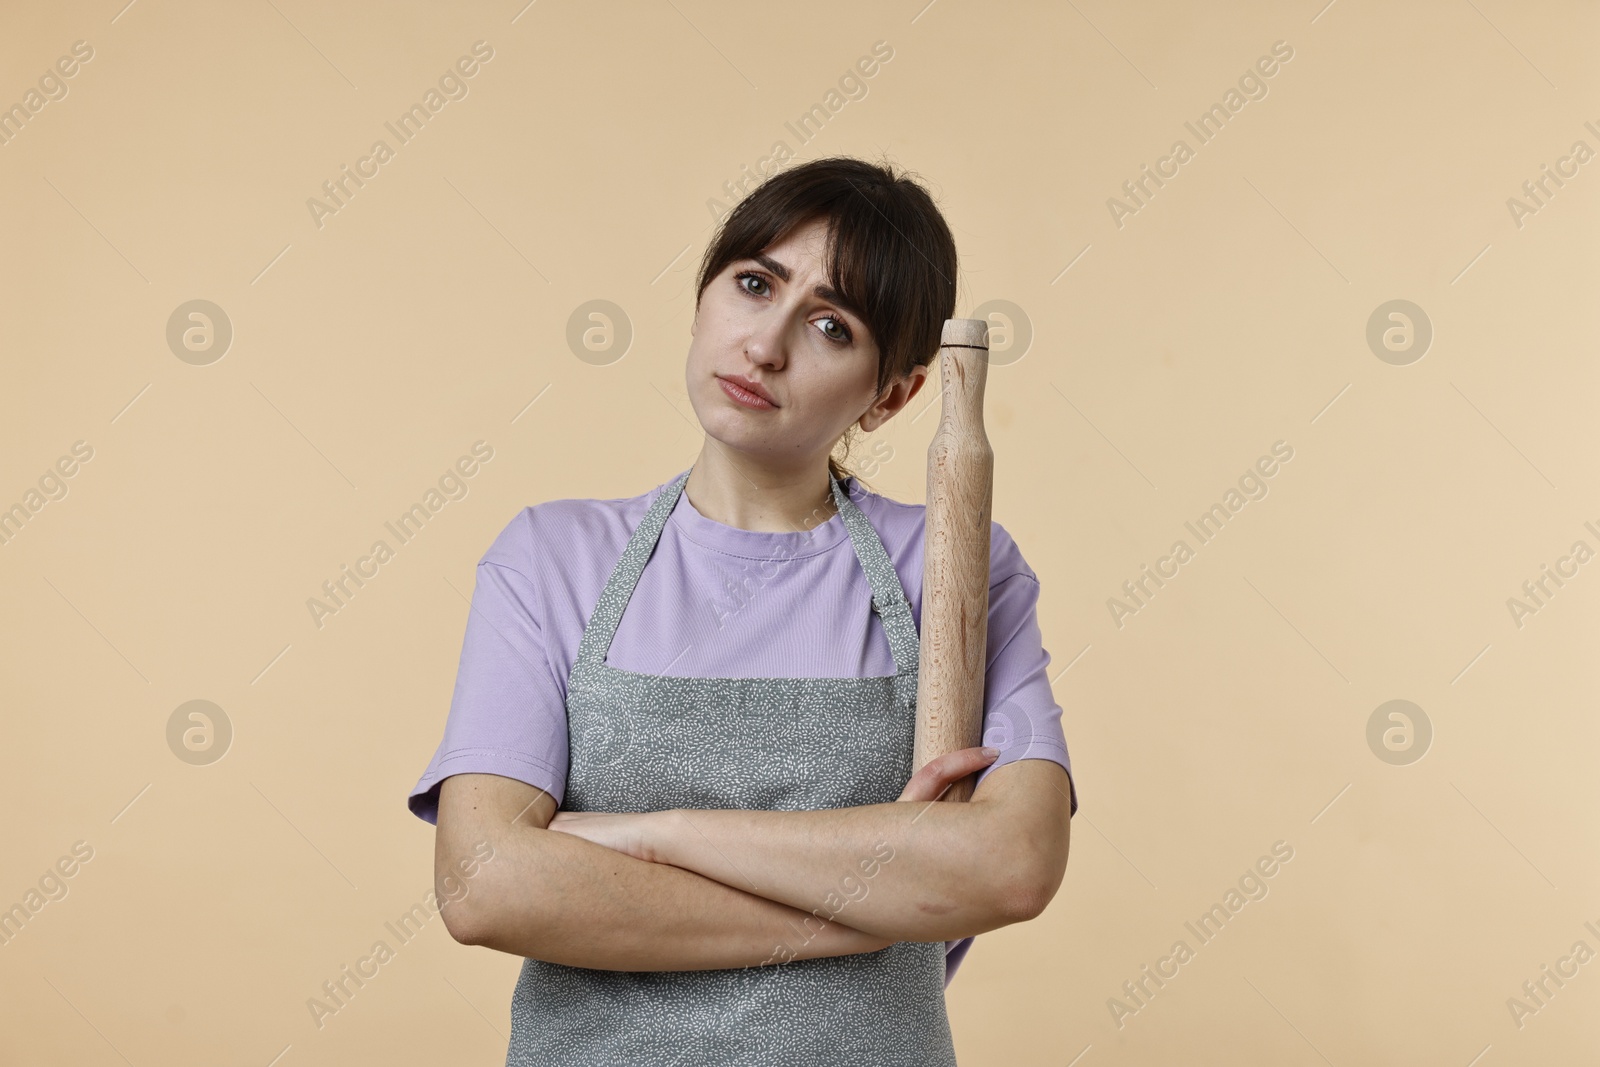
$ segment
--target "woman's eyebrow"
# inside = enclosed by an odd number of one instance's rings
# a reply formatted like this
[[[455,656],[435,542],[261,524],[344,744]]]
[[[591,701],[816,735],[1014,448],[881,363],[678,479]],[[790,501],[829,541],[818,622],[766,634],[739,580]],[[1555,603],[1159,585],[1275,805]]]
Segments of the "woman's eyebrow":
[[[844,298],[838,291],[827,285],[819,284],[813,288],[814,294],[823,299],[837,304],[864,322],[865,318],[858,308]],[[787,283],[791,277],[791,270],[782,263],[763,253],[757,252],[750,257],[761,264]]]

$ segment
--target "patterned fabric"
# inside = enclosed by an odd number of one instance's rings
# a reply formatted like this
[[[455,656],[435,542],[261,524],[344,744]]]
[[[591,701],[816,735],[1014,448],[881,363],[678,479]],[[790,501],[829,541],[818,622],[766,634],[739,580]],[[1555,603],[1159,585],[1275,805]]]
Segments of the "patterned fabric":
[[[865,572],[893,654],[897,674],[880,677],[776,678],[675,677],[617,670],[603,662],[625,608],[688,477],[687,471],[661,493],[629,540],[587,624],[567,688],[570,758],[563,809],[574,811],[644,811],[717,808],[808,810],[893,802],[911,775],[920,640],[903,587],[873,526],[830,474],[833,495]],[[875,952],[727,969],[654,972],[606,971],[525,959],[513,996],[508,1065],[771,1067],[853,1065],[942,1067],[956,1063],[944,999],[946,942],[900,942]],[[840,876],[857,874],[853,863]]]

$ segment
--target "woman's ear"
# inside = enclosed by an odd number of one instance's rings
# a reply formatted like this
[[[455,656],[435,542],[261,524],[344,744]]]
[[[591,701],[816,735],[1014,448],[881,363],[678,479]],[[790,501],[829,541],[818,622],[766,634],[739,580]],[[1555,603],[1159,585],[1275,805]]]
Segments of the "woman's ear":
[[[877,402],[865,412],[858,422],[864,432],[871,432],[885,423],[909,403],[921,389],[929,374],[929,366],[917,365],[906,376],[897,380],[887,387]]]

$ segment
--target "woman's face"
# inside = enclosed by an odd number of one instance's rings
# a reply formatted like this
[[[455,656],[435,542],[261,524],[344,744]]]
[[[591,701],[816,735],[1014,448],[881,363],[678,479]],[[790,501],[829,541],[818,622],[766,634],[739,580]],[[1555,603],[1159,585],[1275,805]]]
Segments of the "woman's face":
[[[824,461],[839,437],[855,422],[869,433],[891,417],[918,392],[928,368],[918,366],[909,377],[890,383],[881,399],[874,397],[879,361],[878,347],[862,319],[828,290],[821,258],[826,236],[825,219],[803,225],[753,258],[733,261],[705,287],[696,312],[686,370],[688,396],[706,433],[726,447],[757,456],[780,467],[800,467]],[[766,393],[771,404],[741,402],[740,393],[724,384],[746,378]]]

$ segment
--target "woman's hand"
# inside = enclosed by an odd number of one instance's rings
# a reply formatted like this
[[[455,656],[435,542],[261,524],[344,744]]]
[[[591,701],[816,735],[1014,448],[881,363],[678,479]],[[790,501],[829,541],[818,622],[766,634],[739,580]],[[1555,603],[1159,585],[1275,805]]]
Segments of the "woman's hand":
[[[999,754],[997,748],[971,747],[942,755],[931,760],[912,776],[897,801],[937,801],[952,784],[989,766]]]
[[[648,829],[661,813],[623,813],[558,811],[547,826],[548,830],[569,834],[647,862],[655,862],[655,852]]]

